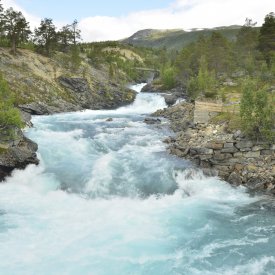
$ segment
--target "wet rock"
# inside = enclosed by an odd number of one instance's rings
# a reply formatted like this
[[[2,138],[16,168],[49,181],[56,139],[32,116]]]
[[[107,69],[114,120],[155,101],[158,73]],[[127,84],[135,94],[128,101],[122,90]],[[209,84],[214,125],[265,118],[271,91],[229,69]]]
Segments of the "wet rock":
[[[165,95],[164,97],[165,101],[168,106],[171,106],[175,104],[178,98],[177,95],[169,94],[170,95]]]
[[[153,83],[149,83],[143,87],[141,91],[141,92],[148,93],[157,93],[162,92],[161,87],[160,85],[154,85]]]
[[[237,186],[242,184],[242,179],[240,175],[236,172],[232,172],[229,176],[227,180],[227,181],[233,185],[237,185]]]
[[[11,146],[4,150],[1,150],[0,157],[0,181],[3,181],[6,176],[9,176],[14,169],[24,169],[27,165],[32,164],[36,164],[36,166],[39,162],[36,153],[38,147],[36,143],[25,137],[24,136],[17,146]]]
[[[156,119],[154,118],[145,118],[144,121],[146,124],[160,124],[161,123],[161,119],[157,118]]]
[[[110,118],[106,119],[106,122],[112,122],[113,120],[113,118]]]

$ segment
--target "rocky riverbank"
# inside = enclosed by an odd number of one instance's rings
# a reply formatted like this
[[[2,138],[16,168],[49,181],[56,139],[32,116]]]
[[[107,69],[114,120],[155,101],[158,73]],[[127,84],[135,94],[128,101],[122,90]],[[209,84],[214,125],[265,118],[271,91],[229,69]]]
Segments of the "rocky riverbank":
[[[262,190],[275,194],[275,145],[262,142],[257,142],[246,139],[244,135],[239,130],[232,133],[228,132],[226,124],[217,125],[211,124],[194,124],[193,120],[194,114],[194,104],[184,102],[162,110],[157,111],[153,116],[167,118],[170,122],[171,129],[175,132],[175,136],[167,138],[165,141],[168,145],[168,149],[170,153],[182,158],[188,159],[200,167],[207,170],[234,185],[244,185],[253,190]]]
[[[118,79],[112,79],[109,75],[109,68],[106,64],[96,67],[86,58],[82,57],[81,64],[75,69],[68,60],[69,57],[62,53],[57,53],[51,58],[43,56],[31,51],[22,49],[18,50],[17,55],[13,56],[7,48],[0,48],[0,72],[9,85],[15,96],[15,103],[23,111],[31,114],[40,115],[83,110],[84,109],[107,109],[116,108],[134,101],[136,94],[135,92],[125,87],[125,82],[119,80],[124,78],[124,74],[118,75]]]
[[[5,177],[10,175],[14,169],[24,169],[28,164],[34,164],[38,165],[39,161],[36,154],[38,147],[36,143],[25,137],[21,129],[15,129],[2,130],[0,133],[0,181],[4,181]]]

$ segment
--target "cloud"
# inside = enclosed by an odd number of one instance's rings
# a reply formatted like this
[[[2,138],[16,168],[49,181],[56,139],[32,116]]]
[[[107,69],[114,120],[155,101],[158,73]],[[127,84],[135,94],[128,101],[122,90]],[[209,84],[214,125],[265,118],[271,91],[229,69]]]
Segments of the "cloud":
[[[247,17],[257,21],[260,26],[262,23],[265,15],[274,10],[274,0],[185,0],[176,0],[170,5],[164,9],[147,10],[130,13],[125,16],[116,17],[104,16],[97,16],[80,19],[79,26],[82,32],[83,41],[91,41],[114,40],[125,38],[131,35],[138,30],[150,28],[161,29],[170,29],[179,28],[183,29],[200,28],[208,28],[220,26],[233,25],[237,24],[242,25]],[[37,26],[41,19],[30,14],[16,4],[16,0],[4,0],[4,5],[8,4],[22,11],[31,24],[31,26]],[[61,26],[62,21],[55,25]]]
[[[39,17],[28,12],[23,8],[16,3],[16,0],[4,0],[2,1],[4,9],[7,9],[11,7],[15,10],[17,11],[21,11],[26,18],[27,20],[30,24],[30,27],[33,31],[34,29],[34,28],[39,26],[42,18]],[[67,24],[66,22],[54,22],[55,25],[59,28]],[[44,16],[47,17],[47,15]]]
[[[86,18],[80,21],[80,26],[83,31],[82,34],[85,41],[97,40],[95,41],[119,39],[129,36],[140,29],[152,28],[161,29],[167,29],[180,28],[184,29],[199,28],[210,28],[220,26],[233,25],[237,24],[240,25],[244,24],[246,17],[251,18],[261,26],[265,15],[274,9],[274,0],[223,0],[177,0],[165,9],[143,11],[132,13],[122,17],[107,17],[99,16]]]
[[[7,9],[11,7],[15,10],[17,11],[21,11],[26,18],[29,23],[30,23],[30,27],[33,29],[39,25],[41,20],[42,19],[38,17],[29,13],[17,4],[15,0],[3,0],[3,6],[6,10]]]

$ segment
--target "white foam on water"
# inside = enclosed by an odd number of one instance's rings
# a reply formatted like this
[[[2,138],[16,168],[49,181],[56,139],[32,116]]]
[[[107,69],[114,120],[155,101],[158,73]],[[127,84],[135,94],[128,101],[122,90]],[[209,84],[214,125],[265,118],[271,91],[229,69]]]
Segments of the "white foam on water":
[[[162,132],[143,123],[144,114],[165,106],[163,99],[157,95],[139,93],[136,100],[132,105],[115,110],[89,111],[33,118],[34,128],[28,131],[28,136],[38,142],[41,162],[39,166],[30,165],[23,171],[15,171],[5,184],[0,184],[0,274],[10,275],[25,274],[92,274],[96,275],[117,274],[272,274],[275,264],[273,248],[275,244],[274,227],[275,222],[273,213],[261,205],[257,209],[257,197],[251,198],[243,187],[234,188],[215,177],[206,177],[200,170],[191,168],[185,162],[167,155],[162,140],[164,136]],[[112,122],[105,122],[108,117],[114,118]]]

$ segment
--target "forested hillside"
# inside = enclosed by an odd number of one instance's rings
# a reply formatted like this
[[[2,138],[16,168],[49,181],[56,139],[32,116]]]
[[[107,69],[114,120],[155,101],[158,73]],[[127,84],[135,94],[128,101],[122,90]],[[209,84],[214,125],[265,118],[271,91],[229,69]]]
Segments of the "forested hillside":
[[[265,18],[264,23],[260,29],[255,28],[255,24],[251,19],[247,19],[244,25],[238,30],[235,41],[228,40],[221,32],[213,31],[210,36],[201,36],[195,41],[184,47],[177,53],[169,52],[161,65],[161,80],[154,83],[161,84],[163,89],[170,89],[179,85],[185,87],[189,98],[194,100],[198,99],[220,101],[229,106],[228,111],[222,114],[217,120],[229,123],[229,127],[236,127],[242,125],[243,130],[249,135],[257,139],[263,139],[267,138],[274,139],[274,119],[275,66],[275,17],[274,13],[270,13]]]
[[[210,37],[213,31],[216,31],[224,36],[230,41],[236,40],[236,36],[241,26],[230,26],[228,27],[222,27],[211,29],[202,29],[204,30],[193,29],[189,31],[185,31],[180,29],[170,30],[156,30],[152,29],[142,30],[137,32],[130,37],[122,40],[123,43],[133,45],[133,46],[154,48],[157,49],[178,50],[197,40],[201,36]]]

